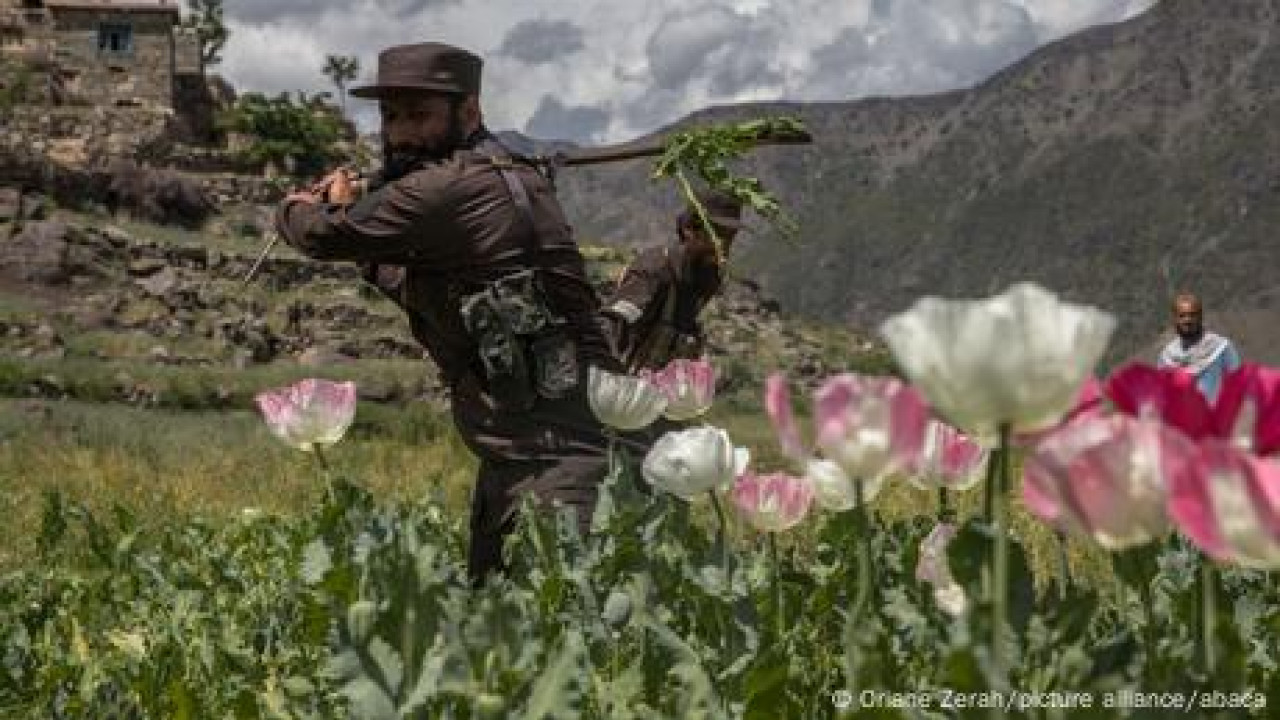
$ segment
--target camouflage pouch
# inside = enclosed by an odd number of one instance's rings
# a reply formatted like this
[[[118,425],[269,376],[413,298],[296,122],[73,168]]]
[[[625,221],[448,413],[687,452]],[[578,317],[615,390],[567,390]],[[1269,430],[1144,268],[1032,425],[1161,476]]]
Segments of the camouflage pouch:
[[[534,337],[531,346],[535,369],[534,382],[538,395],[548,399],[559,399],[564,397],[578,385],[577,346],[561,326],[557,325],[548,328]]]
[[[479,358],[492,399],[500,407],[517,410],[531,410],[536,400],[535,391],[530,381],[530,372],[526,361],[523,344],[513,331],[512,324],[508,318],[509,314],[496,299],[491,287],[462,299],[460,307],[461,315],[468,332],[477,344]]]
[[[460,308],[465,326],[477,344],[482,365],[494,400],[504,407],[520,410],[531,409],[539,396],[553,400],[563,397],[578,384],[576,346],[564,328],[564,322],[550,311],[535,270],[523,270],[490,282],[483,290],[461,298]]]
[[[529,336],[538,332],[552,322],[553,318],[543,299],[544,295],[535,270],[521,270],[491,282],[486,290],[491,294],[495,303],[500,309],[512,332],[518,335]]]

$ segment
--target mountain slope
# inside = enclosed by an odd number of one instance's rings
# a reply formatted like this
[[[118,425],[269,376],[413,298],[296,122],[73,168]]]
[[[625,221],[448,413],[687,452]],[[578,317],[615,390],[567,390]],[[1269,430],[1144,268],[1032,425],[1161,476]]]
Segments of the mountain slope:
[[[716,108],[689,117],[678,126],[780,113],[799,114],[816,138],[813,147],[761,148],[741,167],[774,188],[801,223],[801,244],[788,246],[766,232],[755,234],[737,247],[738,270],[757,277],[788,311],[869,328],[923,294],[979,297],[1021,279],[1033,279],[1066,295],[1113,310],[1121,319],[1111,360],[1151,348],[1167,323],[1167,305],[1175,289],[1189,288],[1203,295],[1211,325],[1237,337],[1247,357],[1280,363],[1280,276],[1280,245],[1273,237],[1280,213],[1280,0],[1167,0],[1126,23],[1094,28],[1043,48],[975,88],[932,96],[818,104],[766,104]],[[640,162],[563,172],[560,191],[581,236],[613,243],[652,242],[670,236],[675,192],[647,184],[648,165]]]

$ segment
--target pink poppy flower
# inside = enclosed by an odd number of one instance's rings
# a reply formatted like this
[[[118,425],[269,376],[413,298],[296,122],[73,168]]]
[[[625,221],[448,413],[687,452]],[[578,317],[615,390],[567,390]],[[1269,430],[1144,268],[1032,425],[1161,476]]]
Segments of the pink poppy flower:
[[[826,457],[839,465],[850,478],[872,479],[912,467],[922,449],[930,415],[922,397],[915,389],[895,378],[875,377],[842,374],[828,379],[815,396],[815,415],[818,446]]]
[[[990,452],[977,442],[958,430],[940,421],[932,420],[928,424],[921,450],[912,463],[912,483],[922,488],[939,487],[962,490],[972,487],[983,477]]]
[[[761,475],[745,473],[738,477],[731,491],[732,500],[739,510],[753,527],[766,532],[780,532],[790,529],[801,522],[809,510],[814,497],[814,487],[806,479],[780,473]]]
[[[935,600],[941,609],[949,615],[956,617],[963,615],[968,606],[968,598],[963,588],[954,578],[949,565],[946,550],[948,545],[957,531],[956,525],[948,523],[937,524],[920,544],[916,573],[916,579],[933,585],[933,592]]]
[[[332,445],[341,439],[353,421],[356,407],[357,394],[354,382],[336,382],[320,379],[305,379],[289,386],[259,393],[254,399],[272,432],[292,447],[309,452],[320,446]]]
[[[704,414],[712,405],[715,389],[715,375],[713,367],[709,361],[678,358],[669,363],[661,370],[656,372],[642,371],[641,376],[647,379],[658,387],[667,399],[667,405],[663,414],[668,419],[675,421],[689,420]]]
[[[1220,440],[1211,439],[1200,443],[1191,462],[1173,477],[1168,504],[1168,512],[1183,534],[1208,555],[1220,561],[1261,569],[1280,569],[1280,463],[1253,455]]]
[[[1192,454],[1192,445],[1180,434],[1152,420],[1139,421],[1122,414],[1069,424],[1045,437],[1024,463],[1023,498],[1031,512],[1058,528],[1087,535],[1107,550],[1117,550],[1144,544],[1165,534],[1169,527],[1165,508],[1169,481],[1184,468]]]
[[[1226,375],[1212,409],[1214,432],[1216,436],[1231,441],[1235,446],[1260,455],[1271,455],[1280,450],[1280,369],[1247,363]]]

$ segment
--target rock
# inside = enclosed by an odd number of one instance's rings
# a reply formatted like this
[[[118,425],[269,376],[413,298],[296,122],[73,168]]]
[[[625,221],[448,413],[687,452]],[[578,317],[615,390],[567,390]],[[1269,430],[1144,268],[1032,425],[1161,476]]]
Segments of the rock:
[[[158,272],[146,278],[135,280],[136,284],[149,294],[158,297],[163,297],[172,291],[177,285],[179,281],[176,271],[170,265],[164,265]]]
[[[119,227],[109,225],[101,229],[102,234],[115,249],[120,249],[132,245],[134,241],[133,237],[128,233]]]
[[[167,267],[166,262],[162,259],[150,257],[142,257],[131,260],[128,265],[128,270],[130,274],[136,277],[145,277],[153,275],[159,272]]]
[[[43,194],[36,192],[28,192],[23,195],[20,204],[23,220],[29,220],[42,221],[46,219],[48,207],[48,203],[47,199]]]
[[[308,367],[324,367],[351,362],[353,358],[330,348],[311,346],[298,355],[297,360],[298,364]]]
[[[0,273],[4,273],[25,281],[53,284],[65,284],[70,276],[66,263],[70,245],[68,227],[60,222],[28,222],[19,233],[8,240],[0,243]]]
[[[22,197],[19,189],[8,187],[0,187],[0,224],[12,222],[19,222],[22,218]]]

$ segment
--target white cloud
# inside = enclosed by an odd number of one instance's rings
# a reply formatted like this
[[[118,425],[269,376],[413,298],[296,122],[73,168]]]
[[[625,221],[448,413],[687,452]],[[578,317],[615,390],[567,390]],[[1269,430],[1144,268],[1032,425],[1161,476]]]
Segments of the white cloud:
[[[582,142],[618,141],[649,132],[705,105],[771,99],[803,101],[851,99],[872,94],[897,95],[931,92],[973,84],[1044,43],[1089,25],[1121,20],[1150,7],[1156,0],[647,0],[641,3],[594,0],[322,0],[226,0],[225,9],[231,34],[220,71],[241,90],[332,90],[320,70],[327,54],[356,55],[361,61],[361,84],[373,79],[378,51],[391,45],[435,39],[463,46],[485,57],[483,104],[488,124],[495,129],[529,129]],[[377,122],[371,104],[354,101],[350,106],[363,126]]]

